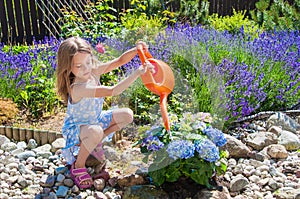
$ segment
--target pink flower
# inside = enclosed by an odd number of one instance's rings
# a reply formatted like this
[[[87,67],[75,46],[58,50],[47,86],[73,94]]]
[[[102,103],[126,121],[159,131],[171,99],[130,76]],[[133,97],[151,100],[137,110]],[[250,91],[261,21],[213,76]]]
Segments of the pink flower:
[[[99,43],[96,45],[96,49],[99,53],[104,54],[105,53],[105,49],[103,45],[100,43]]]

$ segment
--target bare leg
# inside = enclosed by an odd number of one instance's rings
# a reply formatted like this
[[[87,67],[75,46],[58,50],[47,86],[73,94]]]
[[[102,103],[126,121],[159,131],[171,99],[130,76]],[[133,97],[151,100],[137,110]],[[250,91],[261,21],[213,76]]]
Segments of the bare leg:
[[[81,168],[85,167],[85,164],[88,157],[91,152],[97,145],[102,140],[103,136],[103,131],[101,127],[97,125],[84,125],[86,126],[81,126],[80,137],[81,142],[80,144],[80,148],[75,164],[75,168]]]
[[[127,108],[121,108],[119,109],[114,109],[113,112],[112,121],[110,126],[105,130],[104,131],[104,135],[105,137],[109,135],[111,133],[120,130],[127,125],[133,121],[133,113],[131,109]]]

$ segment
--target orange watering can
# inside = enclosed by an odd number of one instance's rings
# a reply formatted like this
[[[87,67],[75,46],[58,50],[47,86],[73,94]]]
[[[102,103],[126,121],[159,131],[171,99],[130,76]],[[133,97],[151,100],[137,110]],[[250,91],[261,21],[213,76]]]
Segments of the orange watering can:
[[[168,117],[167,108],[167,97],[172,91],[174,87],[175,82],[173,73],[170,67],[164,62],[160,60],[154,59],[148,50],[144,50],[140,47],[139,49],[138,47],[138,54],[140,59],[143,65],[146,61],[149,61],[154,67],[154,73],[151,73],[148,69],[145,74],[141,75],[141,78],[143,83],[147,88],[149,90],[153,93],[160,96],[160,108],[165,128],[168,132],[170,130],[170,126]]]

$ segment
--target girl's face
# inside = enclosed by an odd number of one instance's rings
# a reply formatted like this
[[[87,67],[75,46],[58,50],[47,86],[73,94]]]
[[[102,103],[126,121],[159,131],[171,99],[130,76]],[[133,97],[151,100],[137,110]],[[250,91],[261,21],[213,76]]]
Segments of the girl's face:
[[[79,78],[83,80],[88,80],[91,74],[93,64],[92,63],[92,58],[91,54],[78,52],[73,57],[71,69],[72,73],[78,78]]]

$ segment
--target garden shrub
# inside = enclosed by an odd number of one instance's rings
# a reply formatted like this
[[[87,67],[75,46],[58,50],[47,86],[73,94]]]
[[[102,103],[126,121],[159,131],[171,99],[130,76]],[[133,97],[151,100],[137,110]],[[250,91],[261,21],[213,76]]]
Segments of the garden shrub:
[[[129,43],[134,44],[139,40],[142,40],[147,42],[148,43],[154,40],[155,36],[165,28],[164,22],[162,21],[160,17],[156,16],[148,16],[144,13],[137,15],[138,14],[128,12],[128,13],[122,15],[121,19],[121,23],[124,28],[125,28],[122,33],[122,36],[126,42],[126,39]]]
[[[0,98],[0,124],[6,124],[16,117],[18,113],[19,110],[16,103],[15,103],[10,99],[4,98]]]
[[[296,0],[291,3],[285,0],[276,0],[272,1],[268,0],[261,0],[255,4],[256,8],[255,10],[250,11],[252,19],[264,29],[268,31],[273,31],[275,27],[278,30],[299,30],[300,26],[300,0]]]
[[[147,10],[149,9],[148,4],[143,1],[142,0],[143,4],[138,4],[139,1],[131,1],[131,6],[136,7],[135,9],[129,9],[124,12],[120,14],[121,24],[123,28],[124,28],[120,37],[117,38],[122,38],[130,44],[135,44],[138,40],[142,40],[148,43],[152,42],[158,33],[164,30],[166,26],[168,18],[162,18],[160,14],[156,14],[148,15]]]
[[[34,83],[30,84],[27,84],[20,93],[20,97],[17,102],[20,104],[29,111],[31,117],[35,118],[39,118],[41,116],[45,113],[52,113],[56,110],[55,109],[60,107],[61,103],[55,91],[55,81],[54,77],[46,78],[48,77],[42,76],[34,79]]]
[[[209,1],[207,0],[200,1],[190,0],[180,0],[180,6],[179,11],[174,12],[176,13],[177,22],[178,21],[182,23],[188,23],[192,25],[200,25],[198,24],[206,25],[208,21],[207,21],[209,14]]]
[[[126,10],[125,13],[134,13],[135,15],[139,16],[143,14],[144,14],[149,17],[151,16],[155,16],[159,18],[165,25],[167,24],[171,24],[176,23],[175,13],[171,11],[168,10],[166,4],[169,3],[161,0],[131,0],[130,3],[130,9]],[[121,13],[121,15],[124,14],[124,13]]]
[[[247,10],[241,11],[236,12],[234,8],[233,10],[233,15],[231,16],[220,16],[216,13],[213,14],[208,17],[209,25],[211,27],[219,31],[223,31],[226,30],[230,33],[235,34],[242,32],[248,35],[255,36],[259,30],[258,29],[258,25],[256,25],[254,21],[250,20],[246,15],[245,17],[246,11]]]
[[[63,17],[58,20],[62,21],[61,32],[61,36],[65,38],[72,36],[77,36],[94,38],[103,37],[110,37],[120,32],[119,23],[117,22],[117,18],[115,14],[117,11],[109,5],[114,1],[110,0],[97,0],[96,3],[90,2],[85,6],[83,16],[79,16],[77,12],[73,10],[63,9]]]
[[[135,124],[142,125],[151,123],[156,120],[160,117],[159,106],[159,96],[155,95],[152,93],[145,87],[140,79],[138,79],[124,95],[125,95],[128,100],[128,104],[129,106],[133,111],[134,112]]]
[[[151,128],[142,133],[142,138],[135,143],[140,146],[141,152],[145,154],[144,162],[149,164],[148,173],[155,185],[159,186],[166,182],[173,182],[180,181],[181,178],[187,178],[191,179],[200,185],[204,185],[209,188],[214,188],[209,182],[210,178],[215,175],[224,173],[227,167],[222,159],[227,158],[227,154],[217,148],[225,145],[226,139],[224,135],[220,130],[213,128],[211,124],[213,119],[209,113],[200,112],[193,114],[189,112],[184,112],[180,118],[173,114],[170,117],[171,127],[170,131],[159,125]]]

